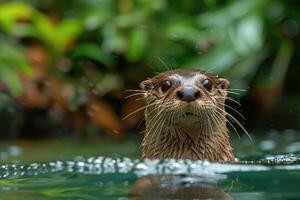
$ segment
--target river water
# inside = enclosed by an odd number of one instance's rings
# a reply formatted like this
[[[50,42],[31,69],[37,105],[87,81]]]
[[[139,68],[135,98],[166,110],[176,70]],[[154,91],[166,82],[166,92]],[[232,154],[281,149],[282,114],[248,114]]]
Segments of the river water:
[[[300,141],[299,133],[294,130],[287,130],[282,132],[270,131],[259,138],[259,133],[252,137],[252,142],[246,137],[239,138],[232,136],[232,142],[236,154],[240,161],[234,164],[210,163],[206,161],[172,160],[139,160],[139,139],[134,138],[130,140],[115,142],[104,141],[100,142],[88,142],[84,143],[60,141],[43,141],[32,143],[21,141],[14,143],[2,143],[0,150],[0,199],[107,199],[236,199],[300,199]]]

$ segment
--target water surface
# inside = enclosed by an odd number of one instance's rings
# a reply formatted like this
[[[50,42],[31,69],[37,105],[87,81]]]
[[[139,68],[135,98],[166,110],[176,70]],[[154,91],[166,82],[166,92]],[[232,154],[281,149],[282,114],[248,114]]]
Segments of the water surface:
[[[82,143],[62,141],[42,142],[37,142],[33,144],[22,141],[15,143],[2,143],[0,150],[1,165],[0,170],[0,199],[135,199],[262,199],[300,199],[300,146],[298,133],[292,130],[288,130],[280,133],[271,130],[265,137],[254,136],[251,143],[248,137],[237,138],[233,137],[233,145],[240,162],[235,164],[210,163],[206,161],[172,160],[139,160],[139,139],[112,142],[104,141],[98,141]]]

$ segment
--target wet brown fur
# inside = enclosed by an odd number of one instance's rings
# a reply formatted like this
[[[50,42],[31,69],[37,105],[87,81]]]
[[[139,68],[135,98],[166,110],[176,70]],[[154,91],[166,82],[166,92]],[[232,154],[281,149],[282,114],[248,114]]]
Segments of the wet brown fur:
[[[152,78],[144,81],[140,84],[141,88],[144,92],[146,104],[145,113],[146,128],[142,146],[143,148],[143,158],[158,159],[172,158],[177,159],[205,160],[227,162],[234,161],[234,157],[229,140],[228,130],[226,124],[227,120],[224,106],[229,82],[225,79],[219,78],[214,74],[194,69],[192,70],[173,70],[158,74]],[[192,85],[199,90],[201,94],[201,98],[189,103],[177,99],[175,94],[185,83],[185,81],[193,80]],[[172,81],[172,87],[167,91],[163,93],[160,89],[162,82],[168,80]],[[201,83],[204,79],[210,80],[214,88],[210,91],[206,90]]]

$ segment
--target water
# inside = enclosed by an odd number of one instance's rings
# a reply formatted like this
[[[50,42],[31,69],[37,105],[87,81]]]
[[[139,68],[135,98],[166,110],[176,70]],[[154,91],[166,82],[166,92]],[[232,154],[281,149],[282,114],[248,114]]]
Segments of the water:
[[[0,154],[2,159],[0,167],[0,199],[114,199],[238,199],[300,199],[300,146],[298,133],[289,129],[282,133],[271,131],[263,137],[256,137],[252,143],[247,138],[235,139],[232,142],[240,161],[235,164],[210,163],[206,161],[172,160],[138,160],[138,143],[133,141],[117,142],[99,142],[84,144],[78,143],[66,145],[64,142],[59,149],[59,143],[49,143],[47,147],[49,152],[53,151],[54,155],[48,153],[48,158],[41,159],[39,151],[45,144],[28,147],[28,144],[5,144],[0,147]],[[28,151],[37,153],[28,157]],[[96,152],[99,156],[90,156]],[[60,148],[66,150],[59,153]],[[98,152],[100,148],[102,152]]]

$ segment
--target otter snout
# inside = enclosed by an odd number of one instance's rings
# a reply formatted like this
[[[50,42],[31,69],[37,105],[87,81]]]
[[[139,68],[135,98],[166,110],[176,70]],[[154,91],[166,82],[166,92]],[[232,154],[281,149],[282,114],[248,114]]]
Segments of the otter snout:
[[[190,102],[194,101],[199,98],[200,98],[200,91],[199,91],[195,88],[191,86],[184,86],[186,87],[182,87],[179,91],[178,90],[176,94],[177,98],[181,100],[186,102]]]

